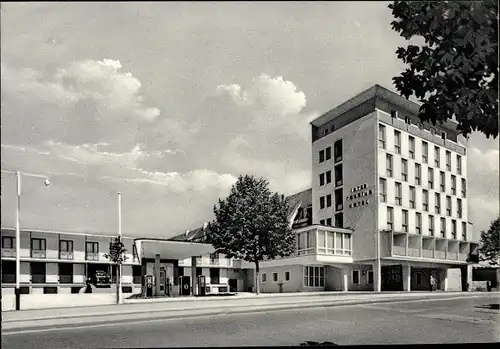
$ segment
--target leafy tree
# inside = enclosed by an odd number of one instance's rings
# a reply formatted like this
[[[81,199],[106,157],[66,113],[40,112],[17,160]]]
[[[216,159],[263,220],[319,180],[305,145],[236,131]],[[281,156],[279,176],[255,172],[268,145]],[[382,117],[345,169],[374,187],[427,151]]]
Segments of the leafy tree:
[[[486,261],[493,265],[499,265],[500,251],[500,242],[499,238],[500,230],[500,218],[498,218],[494,221],[492,221],[490,227],[488,231],[482,231],[481,236],[479,252],[480,252],[481,260]]]
[[[129,258],[125,254],[126,250],[123,242],[120,237],[116,237],[114,241],[109,243],[109,253],[104,255],[107,259],[111,261],[117,265],[116,272],[116,299],[117,303],[120,303],[121,285],[121,280],[120,265]]]
[[[239,176],[237,181],[233,186],[228,197],[224,200],[218,199],[218,206],[214,205],[215,220],[209,224],[207,235],[207,241],[217,249],[222,251],[230,258],[240,259],[256,264],[256,292],[260,294],[259,279],[259,263],[265,260],[288,256],[295,250],[295,236],[289,224],[288,215],[288,205],[283,196],[272,192],[268,188],[268,183],[265,179],[252,176]]]
[[[417,37],[424,38],[425,44],[420,45],[408,45],[406,49],[399,46],[396,52],[398,58],[410,66],[401,75],[393,78],[393,82],[401,95],[408,99],[413,94],[422,104],[419,113],[421,121],[430,121],[434,124],[444,122],[454,116],[458,124],[458,131],[467,137],[472,131],[479,131],[490,137],[496,138],[498,134],[498,2],[491,0],[482,1],[433,1],[429,2],[419,1],[395,1],[389,5],[395,20],[391,22],[392,28],[407,40]]]

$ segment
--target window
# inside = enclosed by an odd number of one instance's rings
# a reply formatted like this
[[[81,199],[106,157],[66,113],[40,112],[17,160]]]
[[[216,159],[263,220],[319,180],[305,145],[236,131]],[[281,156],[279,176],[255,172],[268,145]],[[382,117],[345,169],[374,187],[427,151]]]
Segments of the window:
[[[417,234],[421,234],[422,233],[421,229],[422,221],[422,217],[421,213],[417,212],[416,215],[416,232]]]
[[[451,216],[452,206],[451,208],[452,204],[451,198],[450,196],[446,196],[446,211],[448,216]]]
[[[353,270],[352,273],[352,284],[359,284],[360,278],[360,271],[358,270]]]
[[[98,256],[99,250],[98,246],[99,248],[98,242],[86,242],[86,259],[89,260],[98,260],[99,254]]]
[[[397,183],[396,181],[396,185],[395,200],[397,205],[402,205],[402,187],[401,183]]]
[[[380,124],[379,125],[379,146],[380,148],[385,149],[386,147],[386,128],[384,125]]]
[[[276,282],[274,283],[278,282],[278,274],[277,272],[273,272],[272,274],[272,278],[273,282]]]
[[[421,165],[419,164],[415,164],[415,184],[417,185],[421,185]]]
[[[31,240],[31,249],[34,250],[41,251],[45,251],[46,249],[46,241],[45,239],[33,238]]]
[[[392,155],[388,154],[386,156],[386,163],[387,173],[387,177],[392,177],[393,175],[393,159]]]
[[[335,203],[336,211],[342,211],[343,209],[343,189],[341,188],[335,190]]]
[[[434,147],[434,155],[435,167],[438,168],[440,167],[440,150],[438,146]]]
[[[402,159],[402,161],[401,176],[403,181],[407,181],[408,169],[408,161],[406,159]]]
[[[456,177],[455,175],[451,175],[451,190],[453,195],[456,195]]]
[[[415,187],[411,186],[410,187],[410,199],[409,204],[410,202],[410,208],[415,208],[416,204],[415,203],[415,195],[416,197],[415,191]]]
[[[325,161],[325,155],[324,150],[321,150],[319,153],[319,163],[321,163]]]
[[[440,229],[441,237],[445,237],[446,235],[446,222],[445,218],[440,218]]]
[[[332,179],[331,173],[332,174],[330,170],[326,172],[326,184],[331,183]]]
[[[462,173],[462,159],[460,155],[457,155],[457,172],[460,176]]]
[[[395,143],[395,151],[397,154],[401,154],[401,132],[396,130],[394,131]]]
[[[67,240],[60,240],[59,243],[59,258],[62,259],[73,259],[73,241]]]
[[[325,225],[325,220],[320,220],[320,225]]]
[[[423,163],[428,163],[428,143],[424,141],[422,141],[422,159]]]
[[[267,275],[266,273],[262,273],[261,278],[261,282],[263,283],[267,283]]]
[[[387,202],[387,196],[386,198],[387,192],[387,183],[386,179],[382,178],[380,178],[380,198],[381,202]]]
[[[467,241],[467,230],[466,223],[464,222],[462,222],[462,239],[465,241]]]
[[[463,177],[461,180],[461,187],[462,197],[465,198],[466,196],[466,181]]]
[[[15,238],[13,237],[6,236],[2,236],[2,244],[1,248],[4,249],[15,249],[14,242],[15,244]]]
[[[325,183],[325,173],[324,175],[323,173],[319,175],[320,186],[323,186]]]
[[[434,216],[430,215],[429,214],[428,220],[429,218],[429,232],[431,236],[434,236]]]
[[[331,207],[332,205],[332,195],[330,194],[329,193],[326,197],[326,205],[327,207]]]
[[[342,164],[338,165],[337,164],[334,168],[335,174],[335,181],[336,187],[341,186],[342,186],[343,182]]]
[[[325,153],[325,160],[330,160],[331,158],[331,147],[327,147],[329,148],[326,148]]]
[[[323,267],[315,266],[304,266],[304,286],[307,287],[324,287],[324,269]]]
[[[423,189],[423,209],[424,211],[428,211],[428,204],[429,198],[429,194],[427,190]]]
[[[398,111],[394,110],[391,110],[391,117],[393,118],[397,118],[398,116]]]
[[[429,189],[433,189],[434,187],[434,170],[432,168],[428,168],[428,185]]]
[[[440,214],[441,214],[441,200],[440,195],[439,193],[435,193],[435,213]]]
[[[407,124],[411,124],[411,118],[407,116],[405,116],[405,123]]]
[[[335,227],[342,228],[343,228],[343,215],[342,213],[338,213],[336,214],[335,215]]]
[[[404,232],[408,232],[408,211],[406,210],[402,210],[402,227]]]
[[[387,229],[392,230],[393,230],[393,208],[391,207],[387,207]]]
[[[457,224],[456,220],[452,220],[452,238],[456,240],[457,238]]]
[[[457,216],[458,218],[462,218],[462,200],[458,198],[457,199]]]
[[[451,171],[451,153],[450,151],[446,151],[446,169],[447,171]]]
[[[413,136],[409,136],[409,155],[410,159],[415,159],[415,138]]]
[[[291,273],[289,271],[285,271],[287,272],[284,272],[283,277],[283,281],[285,282],[289,282],[291,277]]]
[[[441,192],[445,192],[445,185],[446,187],[445,178],[445,174],[442,170],[440,173],[440,188]]]
[[[320,209],[324,209],[325,207],[325,198],[326,197],[322,196],[320,198]]]
[[[442,131],[441,133],[441,137],[444,141],[445,140],[447,139],[447,135],[446,132]]]
[[[328,226],[332,226],[332,218],[328,218],[327,220],[326,218],[326,225]]]
[[[338,140],[334,143],[334,159],[335,163],[342,161],[342,139]]]
[[[368,278],[368,284],[373,284],[374,280],[373,276],[373,272],[374,271],[370,270],[367,272]]]

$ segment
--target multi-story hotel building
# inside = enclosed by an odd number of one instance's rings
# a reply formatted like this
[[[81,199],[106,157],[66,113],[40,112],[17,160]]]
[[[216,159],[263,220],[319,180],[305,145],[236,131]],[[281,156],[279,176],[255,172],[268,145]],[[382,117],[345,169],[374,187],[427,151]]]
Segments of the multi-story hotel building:
[[[430,274],[436,278],[438,289],[463,289],[470,278],[468,265],[477,255],[478,237],[474,235],[467,219],[467,151],[465,142],[456,130],[457,123],[453,121],[433,126],[427,123],[421,123],[418,117],[419,106],[380,86],[376,85],[312,121],[312,188],[289,198],[293,207],[298,202],[303,203],[296,216],[297,252],[289,258],[263,262],[261,281],[263,292],[286,292],[314,290],[411,290],[428,289]]]

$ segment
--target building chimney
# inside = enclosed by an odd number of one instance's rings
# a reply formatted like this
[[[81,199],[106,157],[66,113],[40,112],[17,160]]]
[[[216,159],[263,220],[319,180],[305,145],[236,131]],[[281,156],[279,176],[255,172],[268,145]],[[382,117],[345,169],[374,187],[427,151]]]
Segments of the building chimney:
[[[188,228],[186,231],[185,229],[185,236],[189,236],[188,235],[190,231]]]

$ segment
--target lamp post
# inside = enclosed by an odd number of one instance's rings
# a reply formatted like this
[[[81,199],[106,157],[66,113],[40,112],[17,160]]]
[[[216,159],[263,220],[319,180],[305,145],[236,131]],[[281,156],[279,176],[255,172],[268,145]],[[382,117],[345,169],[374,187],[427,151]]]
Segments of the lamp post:
[[[122,302],[122,263],[120,259],[117,268],[118,275],[117,276],[117,304],[121,304]],[[119,240],[121,243],[122,239],[122,218],[121,197],[121,192],[118,192],[118,234]]]
[[[15,302],[16,310],[20,310],[20,220],[21,198],[21,172],[17,171],[1,170],[1,172],[6,173],[16,174],[17,189],[16,196],[16,233],[15,237],[16,247],[15,245],[16,257],[15,259],[16,263],[16,274],[15,297]],[[48,178],[40,175],[27,173],[23,173],[24,176],[40,178],[44,178],[46,180],[44,182],[45,186],[49,186],[50,182]]]

